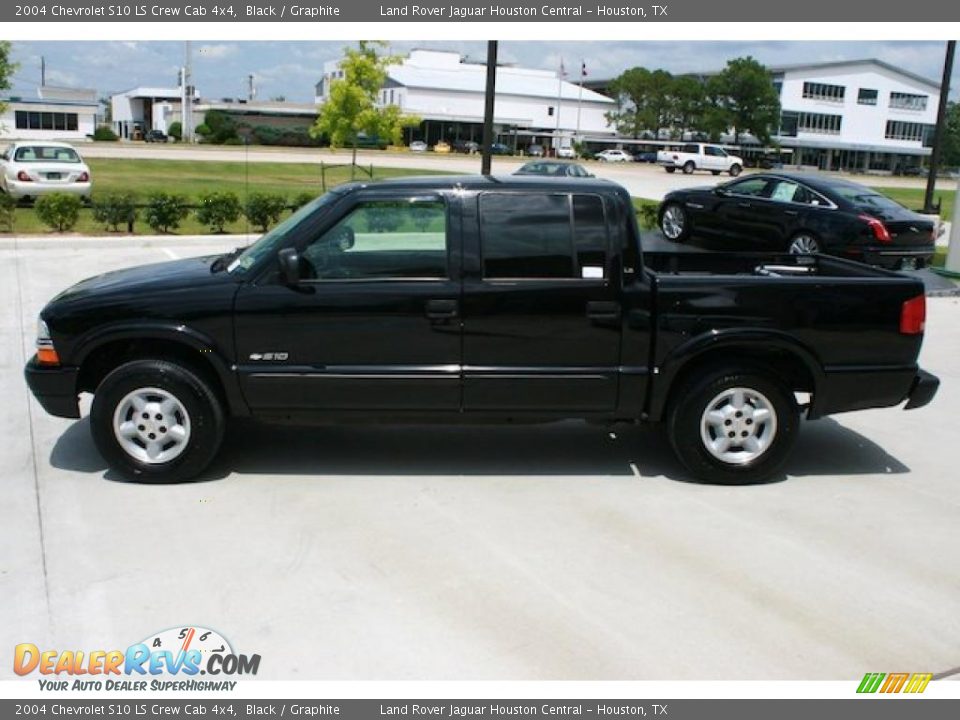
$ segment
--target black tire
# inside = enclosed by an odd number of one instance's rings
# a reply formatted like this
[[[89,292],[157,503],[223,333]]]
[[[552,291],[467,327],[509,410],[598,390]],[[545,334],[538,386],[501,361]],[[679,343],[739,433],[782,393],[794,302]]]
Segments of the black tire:
[[[729,169],[729,175],[732,177],[736,177],[740,175],[742,171],[742,167],[738,164],[733,164]]]
[[[151,359],[127,362],[110,372],[96,389],[90,417],[92,435],[98,449],[111,468],[129,478],[144,482],[181,482],[195,477],[207,468],[218,452],[222,441],[225,423],[224,410],[211,385],[192,369],[173,362]],[[187,413],[190,429],[184,448],[179,455],[167,462],[157,463],[144,462],[134,457],[123,448],[114,431],[114,415],[119,405],[127,395],[141,388],[156,388],[172,395]]]
[[[692,225],[689,213],[688,213],[681,203],[671,202],[664,205],[659,214],[658,222],[661,231],[666,239],[670,241],[680,243],[688,239],[692,231]],[[679,234],[671,237],[673,231],[666,226],[665,219],[670,212],[679,213],[681,220],[681,228]]]
[[[812,233],[807,231],[800,231],[791,236],[787,244],[786,250],[788,254],[803,255],[807,255],[819,253],[823,251],[823,245],[819,238]]]
[[[665,169],[667,173],[672,174],[676,171],[676,168],[671,166],[666,166]]]
[[[692,174],[696,168],[695,164],[691,159],[683,165],[682,170],[684,174]]]
[[[709,483],[731,485],[762,483],[773,478],[787,458],[795,442],[799,426],[799,411],[792,392],[777,380],[774,371],[768,369],[726,367],[711,371],[691,374],[677,389],[668,414],[667,429],[671,444],[678,458],[696,479]],[[705,413],[714,400],[734,388],[744,388],[754,393],[758,393],[769,403],[773,413],[774,425],[757,424],[758,434],[770,432],[768,446],[754,458],[746,461],[726,462],[715,456],[707,447],[703,434],[711,431],[703,429]],[[732,429],[744,429],[742,425],[733,425]],[[733,423],[747,422],[734,419],[730,417]],[[746,454],[746,449],[741,447],[740,454]]]
[[[711,171],[714,176],[719,176],[721,173],[722,172],[718,170],[714,170],[712,171]]]

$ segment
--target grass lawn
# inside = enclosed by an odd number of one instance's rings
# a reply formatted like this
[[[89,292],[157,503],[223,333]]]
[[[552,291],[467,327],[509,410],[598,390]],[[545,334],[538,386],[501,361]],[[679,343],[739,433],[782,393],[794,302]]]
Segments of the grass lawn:
[[[920,210],[924,202],[925,190],[920,188],[878,187],[871,188],[891,198],[912,210]],[[943,220],[950,221],[953,217],[953,207],[956,194],[956,184],[952,181],[945,181],[939,183],[934,193],[934,205],[939,197],[942,202],[940,216]]]
[[[87,161],[94,180],[93,199],[104,193],[126,191],[133,192],[140,201],[145,201],[148,194],[155,192],[177,193],[186,196],[190,203],[195,203],[201,194],[215,190],[233,192],[242,200],[248,192],[280,193],[290,199],[303,192],[322,194],[320,164],[308,164],[219,162],[179,160],[103,159],[92,158]],[[22,234],[47,233],[52,232],[39,221],[33,209],[27,207],[16,209],[14,232]],[[446,173],[428,170],[374,167],[373,179]],[[90,209],[84,209],[73,232],[83,234],[112,234],[93,221]],[[350,167],[326,167],[326,188],[350,181]],[[192,213],[177,230],[177,234],[204,234],[210,231],[195,220]],[[248,232],[247,222],[242,219],[226,228],[227,232]],[[139,234],[153,234],[153,230],[139,220],[134,231]],[[370,179],[366,173],[357,169],[356,180]]]

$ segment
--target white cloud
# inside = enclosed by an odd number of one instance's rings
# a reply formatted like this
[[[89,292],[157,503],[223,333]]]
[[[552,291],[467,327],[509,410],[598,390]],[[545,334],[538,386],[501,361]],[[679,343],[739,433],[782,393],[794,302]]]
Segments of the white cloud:
[[[223,59],[234,55],[237,51],[236,45],[230,44],[216,44],[214,45],[203,45],[198,49],[198,53],[201,58],[212,59]]]

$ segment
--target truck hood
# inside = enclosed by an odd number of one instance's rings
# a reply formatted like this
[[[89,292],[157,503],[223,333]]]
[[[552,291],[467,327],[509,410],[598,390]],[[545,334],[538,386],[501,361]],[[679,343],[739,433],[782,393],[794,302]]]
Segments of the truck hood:
[[[233,280],[226,272],[212,273],[210,265],[218,255],[195,258],[191,258],[140,266],[109,272],[86,279],[65,290],[55,297],[51,304],[63,301],[88,299],[98,296],[134,294],[138,296],[153,292],[167,292],[185,288]]]

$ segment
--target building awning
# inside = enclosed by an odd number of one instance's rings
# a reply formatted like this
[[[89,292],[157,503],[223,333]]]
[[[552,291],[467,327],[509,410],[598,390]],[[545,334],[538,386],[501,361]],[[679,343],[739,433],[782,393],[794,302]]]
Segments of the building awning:
[[[807,138],[799,139],[795,137],[775,137],[771,139],[783,146],[799,149],[840,150],[918,156],[929,156],[932,148],[920,147],[895,147],[862,143],[845,142],[828,138]]]

